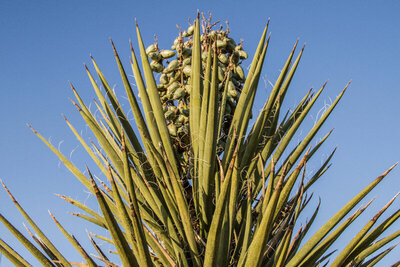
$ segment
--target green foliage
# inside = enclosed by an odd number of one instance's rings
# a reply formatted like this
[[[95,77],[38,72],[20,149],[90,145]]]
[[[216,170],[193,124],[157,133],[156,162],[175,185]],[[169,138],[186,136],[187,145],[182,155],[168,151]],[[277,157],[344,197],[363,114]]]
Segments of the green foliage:
[[[316,92],[309,91],[293,111],[281,118],[281,107],[301,58],[304,46],[295,58],[297,41],[262,109],[251,127],[252,109],[269,41],[267,35],[268,23],[261,37],[246,78],[240,61],[248,58],[241,42],[238,46],[229,36],[229,30],[213,30],[214,22],[198,16],[195,22],[175,40],[171,50],[159,50],[157,40],[146,49],[136,24],[141,67],[131,43],[131,67],[142,106],[140,106],[127,73],[112,42],[117,64],[135,121],[136,126],[131,125],[115,94],[96,62],[92,59],[100,86],[86,66],[87,73],[98,98],[96,105],[102,117],[96,118],[83,102],[71,84],[78,103],[73,102],[85,122],[91,129],[101,148],[91,147],[66,120],[73,133],[108,180],[97,185],[89,170],[86,176],[36,131],[31,129],[59,158],[72,173],[97,199],[102,214],[69,197],[59,196],[82,210],[83,214],[74,215],[108,230],[112,239],[95,235],[89,237],[98,255],[89,255],[76,239],[50,214],[65,237],[81,255],[85,263],[69,262],[39,228],[3,184],[14,203],[37,235],[30,234],[37,245],[30,241],[0,213],[0,220],[25,247],[45,266],[97,266],[101,263],[107,266],[115,266],[97,244],[93,237],[101,239],[114,245],[123,266],[315,266],[333,259],[332,266],[373,266],[394,248],[379,252],[380,248],[400,235],[400,231],[376,241],[400,216],[400,210],[390,215],[380,224],[374,227],[377,220],[392,203],[394,198],[360,230],[341,252],[335,254],[331,246],[371,203],[348,215],[371,190],[381,182],[394,166],[386,171],[355,196],[308,239],[304,240],[319,211],[319,204],[307,222],[300,226],[300,216],[312,198],[307,191],[329,168],[333,152],[309,181],[305,181],[305,169],[308,162],[329,136],[330,132],[313,148],[310,144],[345,92],[348,85],[294,149],[287,150],[298,129],[324,89],[325,84]],[[31,265],[0,238],[0,252],[18,267]],[[154,73],[159,76],[160,84],[156,82]]]

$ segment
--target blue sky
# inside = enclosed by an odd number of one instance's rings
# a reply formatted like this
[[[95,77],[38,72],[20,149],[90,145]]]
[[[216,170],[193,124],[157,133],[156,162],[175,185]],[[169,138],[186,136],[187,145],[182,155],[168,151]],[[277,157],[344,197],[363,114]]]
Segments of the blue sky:
[[[161,47],[169,47],[177,34],[176,24],[186,26],[188,17],[194,18],[196,11],[212,11],[214,19],[229,20],[232,36],[237,40],[244,39],[244,49],[251,55],[267,19],[271,17],[270,30],[272,35],[263,79],[274,82],[295,41],[299,38],[301,44],[306,43],[305,52],[284,105],[290,109],[311,87],[318,88],[328,79],[327,87],[297,138],[303,137],[318,115],[318,111],[333,100],[350,79],[354,81],[316,140],[335,127],[334,132],[318,155],[314,156],[314,163],[308,170],[316,169],[334,147],[338,146],[331,169],[313,189],[322,199],[322,208],[315,226],[321,225],[335,212],[373,179],[400,159],[400,128],[399,124],[400,78],[400,38],[399,1],[203,1],[201,5],[196,1],[81,1],[35,1],[5,0],[0,2],[0,98],[3,102],[0,106],[0,177],[43,229],[70,258],[78,262],[80,257],[58,231],[48,214],[48,208],[84,245],[89,246],[85,231],[102,232],[65,213],[75,209],[53,195],[58,193],[73,197],[85,203],[94,203],[92,199],[55,156],[27,127],[26,123],[30,124],[66,154],[81,170],[89,161],[78,142],[69,131],[61,115],[65,114],[78,130],[87,133],[87,129],[68,99],[73,97],[67,81],[72,82],[88,104],[95,96],[82,66],[90,61],[89,54],[94,56],[110,83],[116,85],[117,95],[124,97],[120,79],[108,38],[112,37],[125,65],[129,62],[129,39],[136,41],[134,30],[134,17],[138,20],[145,42],[149,44],[156,33]],[[397,167],[362,203],[376,196],[375,201],[357,224],[347,232],[347,240],[352,237],[351,230],[356,231],[400,190],[400,171]],[[22,218],[12,204],[4,190],[0,190],[0,212],[23,231]],[[396,248],[381,264],[386,267],[399,259],[400,249]],[[17,244],[1,225],[0,236],[11,244]],[[265,95],[261,92],[254,108],[262,108]],[[386,213],[394,212],[400,204],[398,199]],[[390,233],[400,228],[400,222],[390,228]],[[28,255],[23,248],[17,246],[23,255]],[[10,266],[4,259],[0,266]],[[345,240],[336,244],[339,249]],[[32,258],[26,257],[37,266]],[[266,91],[261,85],[260,91]]]

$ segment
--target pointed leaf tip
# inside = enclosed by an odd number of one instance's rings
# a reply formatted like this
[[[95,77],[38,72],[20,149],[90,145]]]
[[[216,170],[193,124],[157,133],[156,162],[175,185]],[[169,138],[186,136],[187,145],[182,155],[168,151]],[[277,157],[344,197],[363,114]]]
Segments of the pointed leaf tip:
[[[376,197],[373,197],[366,205],[358,208],[349,218],[349,219],[354,217],[358,215],[356,214],[360,214],[364,212],[371,204],[371,203],[375,201]]]
[[[383,212],[385,212],[387,208],[391,205],[398,196],[400,193],[399,191],[398,193],[381,209],[371,220],[371,221],[376,222],[380,216],[381,216]]]
[[[293,48],[292,47],[292,52],[293,54],[295,50],[296,50],[299,40],[300,39],[297,39]]]
[[[70,86],[74,93],[75,91],[76,93],[76,90],[72,83],[69,81],[68,82]]]
[[[306,152],[304,158],[303,156],[303,161],[307,160],[306,159],[306,155],[307,157],[311,149],[311,145]]]
[[[82,111],[81,107],[73,100],[70,98],[69,99],[78,110],[78,111]]]
[[[11,198],[14,203],[18,203],[17,201],[11,193],[7,187],[0,178],[0,181],[2,185],[8,194],[10,198]]]
[[[58,222],[55,217],[51,212],[49,209],[48,212],[49,214],[55,222]]]
[[[95,181],[87,165],[86,168],[86,169],[88,173],[89,177],[90,180],[95,191],[96,194],[97,192],[98,194],[99,190]]]
[[[385,177],[392,169],[396,167],[399,162],[396,163],[392,166],[379,177],[377,179]]]
[[[27,125],[35,134],[39,134],[38,133],[31,125],[27,124]]]
[[[346,90],[351,83],[352,81],[351,79],[346,85],[344,89],[343,88],[343,92],[346,91]]]
[[[84,65],[84,66],[87,72],[89,72],[89,70],[85,62]]]
[[[114,44],[111,38],[110,37],[110,41],[113,49],[114,54],[117,56],[117,52]]]

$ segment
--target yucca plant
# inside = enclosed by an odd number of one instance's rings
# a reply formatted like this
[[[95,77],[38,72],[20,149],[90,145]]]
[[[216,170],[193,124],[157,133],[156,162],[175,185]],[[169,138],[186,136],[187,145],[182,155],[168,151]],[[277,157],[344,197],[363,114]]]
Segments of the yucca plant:
[[[394,165],[362,190],[311,236],[309,231],[319,211],[319,203],[307,222],[300,220],[304,208],[310,203],[313,195],[308,193],[310,188],[328,169],[335,149],[309,180],[304,178],[307,163],[323,144],[331,132],[327,133],[313,148],[310,144],[345,92],[348,84],[304,138],[291,149],[292,139],[324,88],[326,83],[317,92],[309,91],[292,112],[286,112],[282,118],[282,104],[301,58],[304,46],[295,58],[297,42],[285,63],[260,113],[252,120],[252,110],[269,41],[267,37],[268,23],[261,37],[246,78],[240,62],[248,57],[242,46],[229,37],[229,29],[213,29],[214,23],[198,15],[188,30],[180,33],[171,50],[159,50],[157,42],[145,48],[139,29],[136,25],[141,67],[131,43],[131,67],[142,106],[140,106],[127,70],[123,67],[113,43],[116,60],[136,124],[131,124],[119,101],[96,62],[92,59],[95,71],[99,79],[99,84],[86,67],[87,73],[98,98],[96,105],[101,117],[96,117],[85,104],[71,84],[76,100],[74,104],[100,145],[89,144],[66,119],[68,126],[108,180],[104,181],[92,175],[89,169],[81,171],[34,129],[34,133],[52,150],[73,174],[97,199],[101,213],[67,196],[59,196],[84,212],[74,215],[108,230],[110,236],[88,235],[98,255],[89,254],[71,234],[50,214],[61,231],[83,258],[85,263],[70,262],[53,244],[23,209],[4,184],[5,189],[33,230],[28,231],[36,245],[27,238],[0,213],[0,220],[43,266],[115,266],[93,237],[112,244],[123,266],[326,266],[330,261],[332,266],[372,266],[390,252],[394,246],[381,252],[377,251],[400,235],[400,231],[381,238],[386,229],[400,217],[399,209],[378,225],[374,226],[379,217],[394,202],[395,197],[384,207],[356,234],[342,251],[334,252],[332,245],[368,206],[370,202],[348,215],[391,170]],[[0,239],[0,252],[18,267],[31,265],[4,241]],[[156,83],[155,74],[159,76],[160,83]]]

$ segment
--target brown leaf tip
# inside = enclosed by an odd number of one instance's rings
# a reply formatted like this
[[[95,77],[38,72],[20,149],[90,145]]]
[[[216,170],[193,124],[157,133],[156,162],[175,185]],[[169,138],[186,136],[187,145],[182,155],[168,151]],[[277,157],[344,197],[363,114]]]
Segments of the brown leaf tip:
[[[73,91],[76,91],[74,86],[73,85],[69,80],[68,82],[70,86]]]
[[[381,215],[394,201],[398,196],[400,193],[400,192],[398,193],[383,207],[383,208],[370,220],[374,222],[378,220],[378,219]]]
[[[53,194],[63,199],[67,198],[66,197],[60,194],[55,193]]]
[[[89,177],[90,180],[94,189],[94,191],[96,195],[100,193],[99,189],[89,169],[87,165],[86,168],[86,169],[88,173]]]
[[[86,64],[84,62],[84,66],[87,72],[89,72],[89,70]]]
[[[110,37],[110,41],[115,55],[117,56],[117,52],[114,44],[111,38]]]
[[[76,101],[73,101],[70,97],[69,99],[73,104],[79,111],[83,111],[82,110],[79,105],[74,102]]]
[[[343,92],[345,92],[347,88],[348,88],[352,81],[351,79],[346,85],[344,89],[343,88]]]
[[[35,134],[39,134],[38,133],[34,128],[33,129],[31,125],[27,124],[27,125]]]
[[[372,202],[377,198],[375,197],[371,199],[365,206],[360,208],[360,210],[359,208],[360,212],[362,212],[369,207]]]
[[[399,162],[396,163],[387,170],[380,176],[376,179],[381,179],[385,177],[394,167],[396,167]]]
[[[299,41],[299,40],[300,39],[297,39],[294,46],[292,50],[292,52],[293,54],[296,49]]]
[[[49,209],[48,212],[49,214],[55,222],[58,223],[57,219],[55,217],[50,211]]]
[[[0,178],[0,181],[2,185],[7,192],[10,197],[14,203],[18,203],[17,201],[6,186]]]

